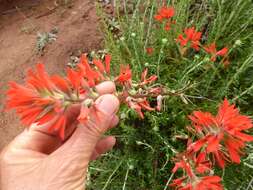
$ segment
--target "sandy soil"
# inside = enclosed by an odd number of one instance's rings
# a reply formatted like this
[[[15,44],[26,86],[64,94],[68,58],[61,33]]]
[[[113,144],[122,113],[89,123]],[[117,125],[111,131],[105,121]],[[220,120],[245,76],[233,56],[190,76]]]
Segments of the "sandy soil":
[[[65,5],[56,6],[55,1],[49,0],[11,0],[4,2],[8,0],[2,0],[0,4],[0,85],[0,109],[2,110],[4,104],[5,94],[7,87],[7,83],[12,80],[22,82],[24,78],[26,70],[39,62],[45,63],[47,70],[51,73],[62,72],[69,60],[71,54],[80,50],[84,52],[99,49],[102,40],[102,36],[98,29],[96,12],[93,0],[73,0],[72,7],[68,9]],[[0,150],[12,139],[20,132],[23,128],[14,112],[6,112],[0,111]],[[45,52],[43,56],[38,55],[36,51],[36,38],[38,32],[47,32],[56,27],[58,28],[57,40],[46,47]]]

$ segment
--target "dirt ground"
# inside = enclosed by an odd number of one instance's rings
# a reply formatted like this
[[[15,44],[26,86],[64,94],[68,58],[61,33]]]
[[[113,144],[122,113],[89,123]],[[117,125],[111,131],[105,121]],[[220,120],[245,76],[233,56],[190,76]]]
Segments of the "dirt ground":
[[[95,7],[94,0],[72,0],[72,4],[69,0],[58,0],[64,4],[55,4],[55,0],[7,0],[0,0],[0,79],[0,110],[3,108],[7,83],[12,80],[22,82],[24,78],[26,70],[30,67],[34,66],[37,62],[41,62],[45,63],[47,70],[51,73],[63,72],[63,69],[69,61],[70,55],[80,50],[84,52],[99,49],[102,42],[102,36],[98,29],[98,25]],[[5,112],[1,111],[0,114],[0,150],[23,129],[14,112]],[[44,56],[38,55],[36,51],[37,32],[47,32],[56,27],[58,28],[57,39],[56,41],[46,46]]]

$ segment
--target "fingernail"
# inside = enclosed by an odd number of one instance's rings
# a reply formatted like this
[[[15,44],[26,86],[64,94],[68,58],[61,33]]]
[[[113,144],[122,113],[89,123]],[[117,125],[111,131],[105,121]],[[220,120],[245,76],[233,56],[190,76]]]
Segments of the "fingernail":
[[[108,94],[101,96],[97,101],[97,105],[100,110],[108,114],[109,115],[111,115],[117,112],[119,108],[119,101],[116,96],[109,94]]]

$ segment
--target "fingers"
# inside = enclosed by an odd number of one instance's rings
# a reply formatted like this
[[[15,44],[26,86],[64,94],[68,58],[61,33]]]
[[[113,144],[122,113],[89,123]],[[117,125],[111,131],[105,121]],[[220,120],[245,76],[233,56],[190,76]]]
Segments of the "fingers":
[[[116,88],[115,84],[111,81],[105,81],[105,82],[98,84],[96,87],[97,92],[101,95],[108,94],[114,94],[112,93],[116,92]]]
[[[103,154],[107,152],[112,149],[116,142],[116,141],[115,137],[109,136],[110,137],[106,137],[102,139],[97,143],[95,148],[90,159],[90,160],[94,160],[101,156]]]
[[[97,120],[93,122],[87,121],[87,124],[78,127],[73,134],[66,143],[52,154],[64,154],[75,155],[75,161],[79,163],[88,163],[95,148],[103,133],[107,131],[111,126],[117,125],[118,119],[116,116],[116,114],[119,108],[119,100],[113,95],[106,94],[100,97],[96,102],[96,107],[99,113],[95,113]],[[111,139],[111,144],[106,144],[106,148],[113,144]],[[98,150],[101,152],[103,149]],[[70,161],[73,162],[73,160]]]

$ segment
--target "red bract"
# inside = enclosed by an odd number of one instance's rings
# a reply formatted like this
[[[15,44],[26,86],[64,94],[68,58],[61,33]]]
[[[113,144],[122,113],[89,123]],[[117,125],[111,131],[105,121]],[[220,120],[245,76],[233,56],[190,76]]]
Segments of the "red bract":
[[[158,12],[157,16],[156,14],[154,18],[158,21],[161,21],[165,19],[169,19],[174,16],[175,12],[175,9],[172,7],[162,7]]]
[[[92,87],[96,85],[98,83],[103,79],[103,74],[100,73],[104,68],[103,69],[101,64],[100,66],[100,61],[96,60],[95,63],[99,64],[95,66],[97,66],[99,65],[98,69],[101,69],[100,72],[95,70],[91,67],[89,63],[86,55],[84,54],[83,54],[80,59],[80,63],[78,64],[80,76],[87,80],[88,84]]]
[[[65,112],[69,105],[64,100],[68,98],[71,93],[71,89],[76,90],[79,88],[76,83],[72,83],[56,75],[50,78],[45,71],[43,64],[38,64],[36,72],[29,70],[27,80],[27,84],[24,86],[19,85],[14,82],[10,82],[10,87],[7,93],[8,98],[7,101],[7,108],[15,109],[20,116],[21,120],[24,124],[29,126],[33,123],[37,123],[40,125],[48,123],[50,131],[54,131],[58,132],[61,138],[64,138],[64,134],[66,121],[66,117]],[[70,76],[70,81],[72,80]]]
[[[155,50],[151,47],[147,47],[146,49],[146,53],[149,55],[152,55],[154,51]]]
[[[192,28],[187,28],[184,30],[185,38],[183,34],[180,34],[176,40],[176,41],[180,43],[181,47],[183,47],[187,46],[188,42],[190,42],[192,48],[196,50],[197,51],[199,51],[200,47],[198,46],[200,46],[200,42],[199,42],[201,38],[202,34],[201,32],[196,31],[194,27],[190,27]]]
[[[229,48],[225,47],[222,49],[218,51],[217,52],[216,45],[217,44],[213,43],[208,46],[204,47],[204,48],[206,52],[211,54],[211,61],[215,62],[218,56],[219,56],[223,57],[227,55],[228,51],[228,49]]]
[[[195,128],[195,132],[199,135],[199,139],[188,148],[196,152],[201,149],[205,149],[208,153],[212,153],[215,157],[219,165],[223,168],[225,164],[225,160],[231,161],[235,163],[240,163],[240,155],[242,154],[242,150],[245,146],[245,142],[249,142],[253,141],[253,136],[248,135],[243,132],[253,127],[252,120],[248,117],[240,114],[238,109],[234,105],[230,105],[226,98],[219,108],[218,114],[215,116],[209,113],[203,112],[194,112],[193,115],[189,116]]]
[[[170,20],[175,14],[175,9],[172,7],[163,7],[158,11],[157,15],[154,16],[155,20],[160,21],[158,22],[166,21],[164,29],[167,31],[169,31],[171,28],[171,24],[176,23]]]
[[[126,102],[129,107],[130,108],[136,111],[141,118],[144,119],[144,114],[143,116],[142,110],[154,111],[155,109],[151,107],[149,103],[146,99],[147,98],[136,98],[136,99],[131,97],[127,97]]]
[[[180,178],[173,180],[172,184],[169,185],[173,187],[174,187],[178,190],[223,190],[223,188],[221,184],[220,185],[221,179],[219,176],[206,176],[204,177],[200,177],[193,180],[187,180],[187,178],[185,177]]]
[[[220,177],[216,176],[211,176],[212,173],[210,161],[206,160],[206,154],[205,152],[201,152],[197,155],[192,152],[187,152],[183,154],[181,154],[179,159],[175,164],[175,166],[172,171],[174,173],[179,169],[183,170],[185,175],[183,177],[173,180],[172,184],[169,185],[173,187],[174,187],[179,190],[222,190],[223,188],[219,181],[221,181]]]
[[[153,82],[157,80],[159,78],[155,75],[153,75],[148,78],[147,77],[148,71],[147,67],[142,73],[141,80],[142,80],[140,84],[141,85],[145,85]]]
[[[129,66],[130,65],[121,65],[120,72],[119,76],[117,77],[116,77],[115,81],[120,83],[123,84],[131,84],[132,78],[132,72]]]
[[[111,56],[107,54],[106,56],[105,54],[105,64],[103,64],[101,60],[97,59],[94,59],[93,61],[94,65],[96,65],[98,69],[101,73],[102,74],[110,74],[110,68]]]
[[[223,188],[221,184],[220,185],[221,179],[219,176],[206,176],[201,178],[200,178],[198,183],[195,185],[195,189],[192,190],[223,190]]]

